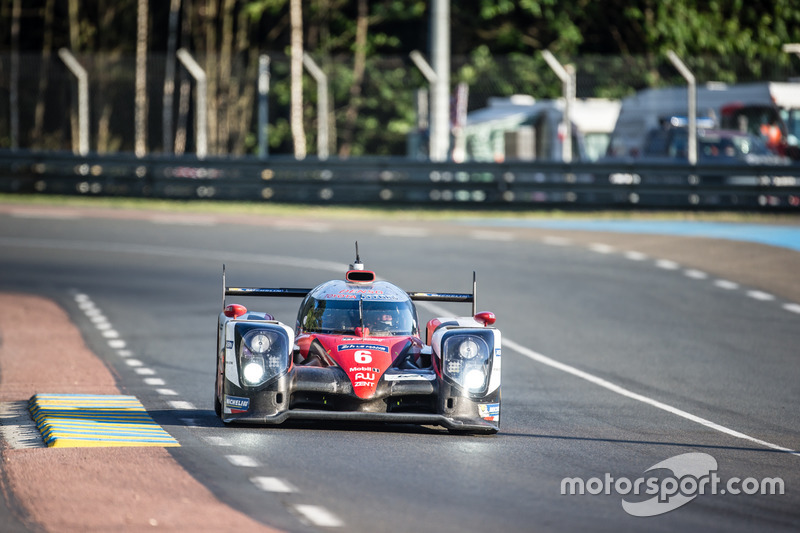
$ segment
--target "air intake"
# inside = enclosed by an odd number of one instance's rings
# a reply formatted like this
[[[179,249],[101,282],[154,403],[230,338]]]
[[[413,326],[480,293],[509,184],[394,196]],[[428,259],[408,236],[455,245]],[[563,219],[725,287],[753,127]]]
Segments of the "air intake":
[[[376,278],[374,271],[364,270],[350,270],[346,272],[345,277],[346,281],[356,283],[367,283],[374,282]]]

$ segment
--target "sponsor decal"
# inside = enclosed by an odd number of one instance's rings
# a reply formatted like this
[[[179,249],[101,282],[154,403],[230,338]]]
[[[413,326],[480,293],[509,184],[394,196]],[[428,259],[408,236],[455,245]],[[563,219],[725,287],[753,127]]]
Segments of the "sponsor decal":
[[[365,294],[376,295],[374,294],[380,295],[384,294],[384,291],[375,289],[361,289],[350,288],[346,289],[339,290],[339,294]]]
[[[361,366],[363,367],[350,367],[349,370],[350,373],[355,372],[374,372],[379,373],[381,369],[370,367],[365,367]]]
[[[500,403],[493,403],[491,404],[479,404],[479,409],[480,417],[486,420],[491,421],[498,421],[500,413]]]
[[[375,294],[364,295],[346,294],[326,294],[324,299],[358,299],[360,295],[365,301],[399,301],[399,298],[393,297],[389,295]]]
[[[230,340],[227,340],[226,343],[226,348],[229,349],[233,349],[234,347],[234,341]]]
[[[337,351],[356,350],[371,350],[387,352],[389,351],[389,347],[375,344],[343,344],[337,346]]]
[[[238,397],[226,395],[225,398],[225,407],[229,409],[233,413],[246,412],[249,408],[250,399],[248,398]]]
[[[433,381],[437,378],[434,374],[385,374],[384,377],[385,381],[415,381],[413,380],[422,381]]]
[[[495,356],[500,357],[501,355],[501,348],[496,348],[495,351]]]

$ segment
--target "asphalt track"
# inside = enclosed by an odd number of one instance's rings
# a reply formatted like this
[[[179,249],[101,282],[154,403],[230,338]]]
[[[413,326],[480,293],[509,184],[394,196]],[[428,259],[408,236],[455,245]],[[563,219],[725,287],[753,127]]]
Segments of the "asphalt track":
[[[137,397],[156,421],[182,444],[169,452],[220,499],[264,523],[291,531],[612,531],[797,531],[800,525],[800,456],[790,452],[800,449],[800,349],[800,302],[678,263],[671,258],[624,247],[624,239],[608,246],[601,233],[589,246],[569,240],[569,232],[546,235],[471,224],[443,227],[410,223],[268,220],[255,224],[220,223],[201,216],[108,218],[38,212],[0,215],[0,290],[39,293],[60,303],[84,333],[87,343],[117,374],[124,392]],[[229,282],[244,285],[311,287],[340,274],[351,259],[356,239],[366,265],[408,290],[468,292],[473,269],[479,274],[478,308],[496,312],[503,335],[503,395],[501,433],[491,437],[454,436],[429,428],[300,423],[280,428],[222,428],[212,411],[215,320],[221,304],[221,266],[226,263]],[[784,495],[730,493],[703,494],[688,498],[683,506],[656,516],[635,517],[623,508],[623,501],[641,502],[650,496],[624,494],[625,482],[655,476],[668,489],[670,470],[649,468],[688,452],[712,457],[722,481],[782,479]],[[297,300],[242,301],[293,325]],[[104,312],[118,335],[112,339],[96,328],[78,304],[89,300]],[[591,488],[604,481],[600,494],[564,495],[561,490],[564,478],[583,479]],[[469,313],[468,307],[419,305],[422,322],[441,312]]]

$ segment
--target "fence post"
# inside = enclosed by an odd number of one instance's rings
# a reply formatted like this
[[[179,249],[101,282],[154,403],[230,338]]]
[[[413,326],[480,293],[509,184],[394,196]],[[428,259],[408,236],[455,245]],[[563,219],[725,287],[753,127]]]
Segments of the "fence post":
[[[78,82],[79,132],[79,144],[78,153],[82,156],[86,156],[89,151],[89,106],[88,83],[88,76],[87,72],[74,57],[69,50],[65,48],[60,48],[58,54],[67,67],[76,78]]]
[[[269,130],[268,116],[269,118],[269,104],[268,99],[270,87],[270,59],[268,55],[264,54],[259,57],[258,94],[259,94],[258,117],[258,154],[260,158],[266,159],[269,154],[268,140]]]
[[[432,109],[433,105],[429,103],[429,92],[423,89],[417,90],[418,127],[421,132],[423,128],[423,112],[424,114],[424,127],[428,132],[428,145],[427,149],[428,157],[431,161],[434,150],[434,138],[432,132]],[[414,63],[428,82],[432,90],[438,79],[436,73],[419,51],[413,50],[409,55]],[[424,99],[421,91],[425,91],[424,95]]]
[[[207,94],[207,82],[205,73],[190,54],[184,47],[177,51],[177,57],[196,81],[196,154],[198,158],[202,159],[206,157],[207,153],[207,106],[206,102]]]
[[[317,143],[318,157],[323,160],[327,159],[329,150],[328,131],[328,88],[327,77],[308,54],[304,52],[303,57],[303,64],[315,80],[317,84],[317,93],[318,134]]]
[[[563,121],[565,126],[564,137],[562,144],[562,161],[565,163],[571,163],[572,159],[572,106],[575,96],[575,71],[574,66],[570,65],[562,66],[561,64],[549,50],[543,50],[542,55],[546,62],[563,84],[564,103]]]
[[[688,161],[693,167],[697,162],[697,101],[696,80],[692,73],[681,60],[674,51],[670,50],[667,53],[668,57],[671,62],[684,78],[687,82],[688,86]]]
[[[431,4],[431,19],[432,36],[431,34],[433,69],[436,74],[436,80],[433,84],[432,99],[431,126],[430,130],[431,138],[431,145],[430,160],[436,162],[448,161],[450,142],[450,0],[433,0]]]

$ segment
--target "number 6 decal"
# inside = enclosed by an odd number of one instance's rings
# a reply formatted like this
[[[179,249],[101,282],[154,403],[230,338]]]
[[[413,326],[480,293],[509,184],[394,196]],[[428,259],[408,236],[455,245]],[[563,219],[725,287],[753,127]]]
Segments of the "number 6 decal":
[[[372,362],[372,356],[370,350],[357,350],[354,355],[355,361],[361,364],[367,364]]]

